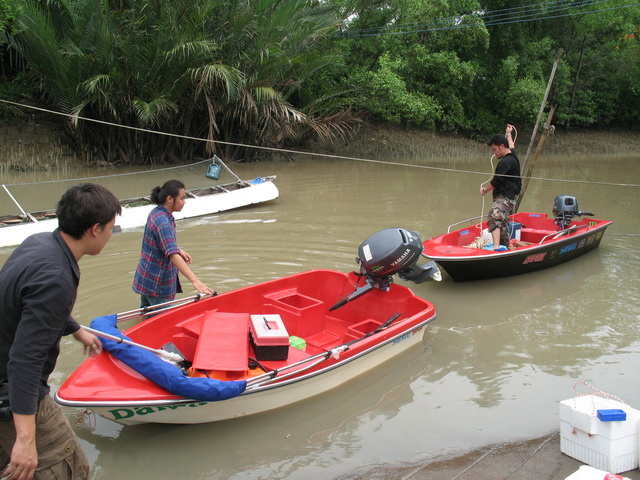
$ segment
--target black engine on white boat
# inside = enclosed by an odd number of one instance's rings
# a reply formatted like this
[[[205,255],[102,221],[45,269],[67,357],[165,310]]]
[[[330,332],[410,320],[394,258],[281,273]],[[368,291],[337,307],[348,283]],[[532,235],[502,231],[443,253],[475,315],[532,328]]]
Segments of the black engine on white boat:
[[[329,309],[334,310],[376,288],[382,290],[388,291],[392,282],[392,276],[397,275],[403,280],[419,284],[433,279],[437,281],[441,281],[441,272],[434,261],[419,263],[422,257],[423,245],[418,233],[401,228],[390,228],[380,231],[370,236],[359,246],[356,262],[360,264],[360,274],[365,280],[365,285],[357,288],[349,295]]]

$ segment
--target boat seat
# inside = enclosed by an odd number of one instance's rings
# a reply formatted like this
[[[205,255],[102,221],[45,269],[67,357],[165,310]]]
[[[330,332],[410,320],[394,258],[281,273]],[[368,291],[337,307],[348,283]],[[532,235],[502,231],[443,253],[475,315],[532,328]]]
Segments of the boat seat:
[[[196,369],[205,370],[236,371],[246,371],[248,367],[249,327],[250,313],[235,313],[212,311],[206,311],[202,323],[202,327],[198,341],[192,366]]]
[[[525,227],[521,229],[521,240],[533,243],[537,243],[541,241],[544,237],[548,235],[552,235],[560,233],[560,232],[556,230],[537,229]]]

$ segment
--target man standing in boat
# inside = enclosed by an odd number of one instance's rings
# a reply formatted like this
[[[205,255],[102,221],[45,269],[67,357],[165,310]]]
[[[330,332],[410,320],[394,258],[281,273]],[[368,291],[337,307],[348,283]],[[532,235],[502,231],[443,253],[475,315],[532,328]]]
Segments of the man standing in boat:
[[[119,201],[112,193],[100,185],[82,184],[71,188],[63,195],[57,206],[58,229],[51,233],[40,233],[31,236],[15,249],[0,271],[0,430],[0,467],[4,467],[1,476],[19,480],[64,478],[69,479],[89,479],[90,465],[61,409],[51,397],[48,382],[59,354],[61,336],[70,334],[84,345],[85,353],[94,356],[101,352],[101,343],[97,337],[83,329],[71,316],[77,293],[80,275],[78,262],[85,255],[98,255],[110,238],[116,215],[122,213]]]
[[[487,142],[495,156],[499,161],[495,169],[494,175],[487,185],[480,188],[480,194],[484,196],[488,192],[493,191],[493,203],[487,219],[488,230],[492,236],[494,250],[503,250],[508,246],[510,238],[509,227],[509,217],[515,205],[515,198],[521,189],[521,173],[519,160],[514,150],[515,144],[513,137],[514,125],[507,124],[506,135],[496,134]]]

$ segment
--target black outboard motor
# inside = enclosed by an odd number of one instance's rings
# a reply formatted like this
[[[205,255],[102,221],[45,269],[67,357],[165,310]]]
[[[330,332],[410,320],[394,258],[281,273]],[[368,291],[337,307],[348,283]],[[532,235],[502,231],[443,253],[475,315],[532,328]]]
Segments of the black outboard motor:
[[[553,208],[553,214],[555,218],[555,223],[563,230],[568,228],[574,216],[593,216],[593,213],[579,211],[578,204],[575,197],[567,195],[557,195],[554,201]]]
[[[421,265],[417,263],[422,256],[423,247],[421,239],[417,233],[400,228],[389,228],[378,232],[366,239],[359,247],[356,262],[360,264],[360,274],[365,278],[366,284],[361,287],[357,287],[354,292],[329,309],[334,310],[376,288],[388,291],[392,282],[392,276],[397,274],[401,279],[419,284],[432,279],[441,281],[441,273],[434,260]]]

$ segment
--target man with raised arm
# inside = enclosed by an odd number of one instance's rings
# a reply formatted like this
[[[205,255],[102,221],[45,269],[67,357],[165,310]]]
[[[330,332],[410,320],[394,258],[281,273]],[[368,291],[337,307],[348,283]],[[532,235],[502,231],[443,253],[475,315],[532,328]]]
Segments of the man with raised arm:
[[[508,123],[506,130],[506,135],[496,134],[487,142],[495,156],[499,161],[495,169],[494,175],[486,186],[480,187],[480,194],[484,196],[488,192],[493,191],[493,203],[487,219],[488,230],[492,236],[494,250],[503,250],[508,246],[510,237],[509,230],[509,217],[515,205],[515,197],[521,191],[520,164],[514,149],[515,145],[512,135],[514,127]]]

